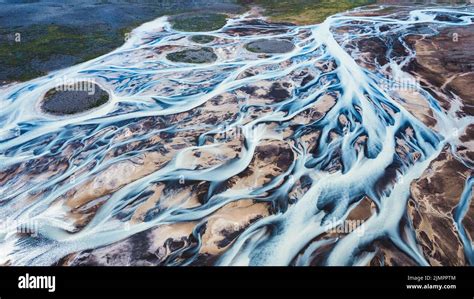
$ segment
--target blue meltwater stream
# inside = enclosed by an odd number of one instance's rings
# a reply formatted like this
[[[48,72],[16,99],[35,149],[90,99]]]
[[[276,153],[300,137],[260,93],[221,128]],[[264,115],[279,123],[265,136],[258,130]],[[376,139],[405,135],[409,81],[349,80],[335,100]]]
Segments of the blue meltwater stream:
[[[24,223],[36,223],[36,236],[20,234],[9,228],[0,237],[0,262],[15,265],[51,265],[70,253],[102,247],[155,227],[177,223],[195,222],[194,237],[198,240],[193,253],[173,264],[187,265],[193,262],[203,242],[198,231],[203,223],[218,210],[229,203],[244,199],[272,203],[272,213],[249,224],[216,260],[215,265],[309,265],[316,251],[328,242],[314,239],[345,221],[351,210],[364,197],[371,198],[377,210],[355,231],[338,240],[325,258],[325,265],[365,265],[374,255],[360,250],[384,236],[420,265],[428,265],[416,243],[413,229],[407,224],[407,236],[401,237],[400,223],[406,212],[411,182],[419,178],[446,145],[455,146],[459,141],[452,131],[463,132],[474,117],[457,115],[440,107],[436,98],[416,83],[416,79],[402,69],[416,57],[415,51],[404,42],[408,35],[426,36],[435,35],[443,28],[472,25],[474,18],[474,10],[467,8],[437,8],[418,9],[385,16],[338,14],[317,25],[301,26],[267,23],[252,12],[231,18],[223,28],[205,34],[215,37],[207,46],[217,54],[216,62],[200,64],[173,62],[166,59],[166,52],[192,46],[189,38],[196,33],[174,31],[165,16],[136,28],[123,46],[106,55],[28,82],[9,85],[0,89],[0,176],[0,217],[12,226]],[[42,113],[39,104],[44,94],[65,77],[71,80],[93,80],[111,95],[109,103],[89,111],[75,115],[55,116]],[[293,155],[284,171],[274,176],[265,184],[222,191],[222,184],[248,169],[259,144],[273,140],[287,143]],[[150,193],[154,184],[173,181],[196,181],[209,183],[205,198],[200,205],[168,204],[141,221],[133,221],[131,216]],[[110,168],[113,180],[127,182],[88,203],[100,206],[81,227],[77,226],[66,200],[78,192],[94,192],[86,189],[103,187],[97,177]],[[141,162],[145,154],[163,149],[164,139],[146,145],[151,140],[164,134],[193,136],[192,141],[178,141],[165,162],[139,174],[121,166]],[[382,65],[374,60],[371,67],[360,62],[363,54],[354,42],[362,39],[379,38],[386,41],[390,37],[404,48],[405,54],[399,57],[390,50],[383,54],[387,61]],[[391,90],[400,82],[410,82],[405,88],[420,95],[437,122],[430,127],[408,110]],[[468,181],[454,217],[466,255],[472,264],[472,245],[461,222],[469,207],[473,178]],[[296,46],[290,52],[270,55],[251,53],[244,46],[260,39],[288,40]],[[220,97],[234,99],[232,103],[215,105],[215,112],[232,111],[232,116],[217,124],[192,120],[199,108]],[[294,87],[283,100],[268,101],[241,91],[249,88],[264,89],[276,82],[291,82]],[[197,167],[189,159],[195,151],[204,151],[218,157],[226,154],[222,145],[232,140],[241,145],[235,156]],[[311,184],[298,199],[290,202],[288,193],[302,177]],[[132,131],[151,119],[164,120],[137,135]],[[304,136],[317,132],[319,139],[315,150],[310,150]],[[396,164],[396,177],[380,187],[387,169]],[[319,117],[298,121],[312,107],[319,107]],[[302,72],[312,74],[304,85],[296,82],[295,75]],[[403,158],[396,150],[401,141],[409,149]],[[455,16],[455,20],[438,20],[437,15]],[[144,144],[129,150],[119,150],[131,145]],[[238,129],[240,136],[227,134]],[[332,168],[337,160],[340,165],[337,169]]]

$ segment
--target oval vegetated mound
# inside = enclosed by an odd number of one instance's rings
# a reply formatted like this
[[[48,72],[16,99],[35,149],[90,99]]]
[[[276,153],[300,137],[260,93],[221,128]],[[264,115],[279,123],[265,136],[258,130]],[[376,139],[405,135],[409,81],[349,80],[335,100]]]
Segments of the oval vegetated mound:
[[[83,84],[59,86],[46,92],[41,104],[41,108],[44,112],[56,115],[67,115],[79,113],[87,111],[105,104],[109,99],[109,94],[96,84],[88,83]]]

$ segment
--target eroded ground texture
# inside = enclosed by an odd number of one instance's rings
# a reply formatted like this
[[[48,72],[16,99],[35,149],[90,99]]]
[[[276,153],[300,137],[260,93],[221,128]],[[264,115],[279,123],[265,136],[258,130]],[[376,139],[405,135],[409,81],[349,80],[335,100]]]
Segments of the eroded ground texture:
[[[321,24],[303,26],[267,22],[256,8],[243,15],[231,15],[223,28],[203,34],[214,37],[204,47],[215,54],[215,61],[169,61],[170,53],[203,48],[192,40],[193,33],[174,30],[165,16],[134,29],[131,38],[120,48],[102,57],[23,83],[6,85],[0,91],[0,218],[4,219],[0,247],[0,263],[6,265],[451,265],[473,265],[474,208],[472,200],[474,145],[474,51],[474,9],[470,7],[370,7],[332,16]],[[63,116],[44,114],[40,108],[42,97],[62,78],[92,80],[111,95],[108,103],[85,113]],[[289,41],[295,46],[279,53],[256,53],[248,50],[248,43],[269,39]]]

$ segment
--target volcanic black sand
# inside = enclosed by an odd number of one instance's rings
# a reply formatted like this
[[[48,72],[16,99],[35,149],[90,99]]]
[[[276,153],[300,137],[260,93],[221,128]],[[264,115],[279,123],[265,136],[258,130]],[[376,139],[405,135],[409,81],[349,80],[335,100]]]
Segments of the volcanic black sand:
[[[109,99],[108,93],[95,84],[94,86],[93,92],[75,90],[77,91],[52,89],[47,92],[41,105],[42,110],[48,113],[56,115],[66,115],[80,113],[100,106],[106,103]]]

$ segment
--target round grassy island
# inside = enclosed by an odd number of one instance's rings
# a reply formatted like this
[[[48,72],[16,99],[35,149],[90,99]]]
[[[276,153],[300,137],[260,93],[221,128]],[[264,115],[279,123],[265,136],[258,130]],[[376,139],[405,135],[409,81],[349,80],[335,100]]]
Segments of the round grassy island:
[[[48,91],[45,95],[41,103],[41,108],[43,112],[56,115],[69,115],[84,112],[93,109],[102,105],[109,101],[109,94],[96,84],[86,83],[72,86],[59,86]]]
[[[217,60],[217,56],[211,48],[200,48],[198,49],[187,49],[167,54],[166,58],[171,61],[176,62],[191,63],[198,64],[207,63],[211,63]]]
[[[249,43],[246,45],[246,49],[251,52],[258,53],[273,54],[277,54],[291,52],[295,48],[294,44],[289,41],[280,39],[261,39]]]
[[[212,36],[206,35],[194,35],[190,38],[193,42],[201,44],[207,44],[215,40],[216,39]]]

